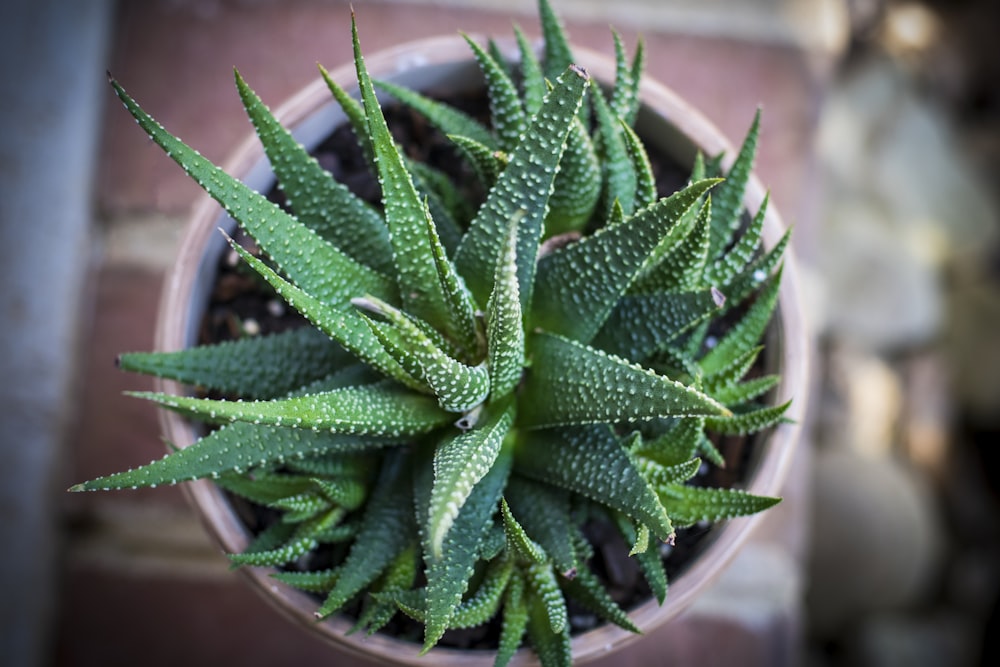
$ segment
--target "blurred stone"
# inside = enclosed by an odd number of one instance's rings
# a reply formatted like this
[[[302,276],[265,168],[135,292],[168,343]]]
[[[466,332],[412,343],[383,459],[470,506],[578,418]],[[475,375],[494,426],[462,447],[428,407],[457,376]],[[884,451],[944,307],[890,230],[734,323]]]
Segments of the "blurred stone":
[[[824,442],[827,446],[852,448],[862,455],[881,457],[888,455],[896,440],[903,402],[903,390],[898,374],[887,362],[880,358],[847,345],[836,345],[830,351],[828,357],[828,389],[832,395],[821,404]]]
[[[942,665],[957,667],[976,664],[978,638],[963,616],[955,612],[942,611],[926,616],[913,616],[901,614],[882,614],[865,620],[851,641],[849,664],[861,667],[938,667]]]
[[[916,345],[931,340],[939,331],[943,310],[939,268],[953,254],[979,250],[997,235],[987,188],[959,153],[960,147],[939,111],[917,95],[905,73],[888,60],[875,58],[856,68],[829,98],[819,129],[819,158],[826,178],[825,221],[820,233],[823,251],[818,260],[827,282],[826,327],[831,333],[866,346],[882,349]]]
[[[899,609],[920,600],[938,575],[944,540],[941,523],[931,493],[921,478],[889,457],[866,457],[847,447],[828,447],[817,452],[815,470],[813,530],[813,548],[809,565],[807,604],[812,632],[819,637],[832,637],[865,613]]]

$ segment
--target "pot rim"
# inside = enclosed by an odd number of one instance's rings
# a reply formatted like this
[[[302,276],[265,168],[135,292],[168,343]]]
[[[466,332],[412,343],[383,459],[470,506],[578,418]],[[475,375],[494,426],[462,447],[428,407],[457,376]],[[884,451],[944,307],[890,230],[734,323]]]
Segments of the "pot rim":
[[[788,472],[805,415],[808,384],[808,331],[802,312],[793,249],[786,249],[778,310],[781,379],[776,395],[796,398],[787,414],[792,423],[778,425],[765,439],[766,448],[751,476],[747,491],[764,495],[778,495]],[[167,277],[162,292],[156,332],[156,350],[174,350],[186,348],[204,308],[205,298],[194,298],[199,283],[213,277],[215,263],[226,244],[217,229],[226,217],[216,202],[202,192],[187,225],[178,258]],[[406,665],[432,664],[419,656],[420,645],[378,634],[372,636],[346,635],[351,623],[337,616],[317,624],[312,613],[317,607],[314,597],[269,578],[274,569],[244,567],[239,570],[271,605],[348,653]],[[645,634],[679,615],[720,575],[763,516],[759,514],[716,524],[709,542],[672,584],[662,607],[653,599],[629,611],[630,618]],[[701,113],[666,86],[646,76],[639,85],[642,108],[638,124],[656,122],[655,116],[671,126],[652,142],[682,161],[692,157],[697,146],[707,155],[726,153],[724,164],[730,164],[736,151],[722,133]],[[392,80],[410,72],[458,67],[478,69],[464,39],[456,35],[417,40],[364,57],[373,76]],[[228,553],[240,552],[248,543],[248,533],[218,488],[207,479],[183,484],[183,490],[217,543]],[[317,79],[283,103],[274,114],[294,132],[308,122],[329,124],[340,113],[322,79]],[[609,623],[572,638],[573,660],[578,663],[598,658],[640,637]],[[265,178],[270,168],[255,134],[251,133],[221,165],[227,173]],[[181,448],[197,440],[193,426],[175,413],[161,409],[159,419],[167,440]],[[606,56],[583,47],[572,47],[578,61],[597,81],[614,82],[614,62]],[[434,665],[492,664],[492,653],[483,651],[470,662],[470,652],[440,646],[432,650]],[[769,205],[764,225],[764,247],[773,247],[786,230],[774,206]],[[743,204],[756,211],[766,194],[755,174],[751,174]],[[331,71],[331,77],[349,91],[357,89],[353,62]],[[156,391],[184,394],[185,388],[177,382],[157,379]],[[510,665],[537,664],[534,654],[522,647]],[[512,43],[500,41],[500,46],[515,55]]]

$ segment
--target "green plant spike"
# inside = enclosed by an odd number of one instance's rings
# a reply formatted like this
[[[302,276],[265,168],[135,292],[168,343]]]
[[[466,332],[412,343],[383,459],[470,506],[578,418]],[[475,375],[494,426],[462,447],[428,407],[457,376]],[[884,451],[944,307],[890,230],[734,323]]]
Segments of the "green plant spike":
[[[255,471],[252,477],[242,473],[228,473],[220,476],[215,480],[218,485],[230,492],[261,505],[270,505],[285,498],[299,496],[309,491],[313,485],[309,479],[295,476],[266,472]]]
[[[679,526],[689,526],[702,521],[715,522],[758,513],[780,502],[781,498],[754,495],[738,489],[708,488],[674,484],[660,490],[660,497],[671,516]]]
[[[615,82],[610,101],[610,110],[630,128],[634,123],[640,102],[639,93],[639,84],[641,80],[645,54],[644,45],[641,37],[637,43],[635,53],[631,64],[629,64],[625,48],[620,35],[617,31],[612,30],[615,50],[616,70]]]
[[[363,319],[353,310],[336,308],[295,286],[280,276],[261,261],[230,240],[231,245],[248,264],[274,288],[281,297],[320,330],[359,359],[381,373],[394,379],[409,387],[420,390],[426,387],[410,375],[387,353],[382,344]]]
[[[373,457],[361,454],[324,454],[317,456],[310,456],[306,458],[288,460],[284,462],[284,466],[291,472],[300,473],[320,479],[359,478],[368,479],[376,466]]]
[[[429,557],[434,552],[428,534],[424,536],[425,542],[424,547],[427,583],[427,603],[428,621],[425,627],[424,653],[434,646],[444,633],[467,588],[469,579],[473,573],[480,545],[490,530],[493,514],[502,495],[511,466],[512,456],[508,448],[502,448],[501,452],[487,474],[474,487],[443,541],[440,558]]]
[[[752,262],[739,274],[727,284],[722,286],[729,299],[729,303],[734,306],[741,303],[761,287],[766,280],[779,266],[785,249],[790,241],[790,231],[787,231],[779,240],[777,244],[763,255]]]
[[[313,593],[324,594],[334,586],[339,575],[338,571],[334,569],[325,569],[327,570],[276,572],[270,575],[274,579],[297,589]]]
[[[701,460],[696,457],[684,462],[670,466],[665,466],[648,459],[637,458],[636,465],[649,485],[655,488],[667,484],[680,484],[691,480],[698,472],[701,466]]]
[[[713,288],[694,292],[626,295],[618,302],[601,329],[591,342],[592,346],[611,354],[629,359],[644,360],[655,352],[720,312],[725,300],[720,291]]]
[[[387,351],[408,373],[427,384],[435,395],[441,409],[451,412],[466,412],[473,409],[485,400],[490,391],[489,372],[484,364],[469,366],[453,358],[443,351],[406,315],[384,302],[373,297],[353,299],[354,306],[386,318],[388,327],[382,327],[376,322],[365,316]]]
[[[295,532],[296,526],[280,522],[276,522],[267,527],[253,538],[244,550],[244,554],[270,551],[279,547],[286,543],[291,539]]]
[[[563,590],[568,594],[570,598],[601,618],[633,633],[641,633],[638,627],[633,624],[626,613],[612,598],[596,576],[588,568],[581,568],[574,579],[563,579],[559,582]]]
[[[625,141],[627,152],[632,164],[632,168],[636,176],[636,186],[633,210],[638,211],[654,204],[658,196],[655,177],[647,151],[636,133],[625,121],[621,121],[620,125]],[[699,180],[692,178],[692,182]]]
[[[672,426],[658,437],[649,440],[644,439],[631,451],[634,455],[650,460],[662,466],[669,467],[681,465],[695,457],[698,451],[700,443],[704,437],[705,419],[696,418],[676,420]]]
[[[311,327],[301,327],[295,330],[263,336],[248,337],[233,341],[170,352],[138,352],[123,354],[116,361],[122,370],[142,373],[249,398],[275,398],[325,376],[332,370],[352,363],[353,358],[325,335]],[[246,363],[247,358],[257,360],[252,366]]]
[[[651,591],[661,606],[664,602],[668,588],[668,581],[661,556],[658,549],[650,548],[643,551],[637,552],[635,556],[638,562],[644,578],[649,586]],[[638,533],[632,521],[620,514],[618,514],[616,523],[623,537],[627,543],[636,543],[638,539]]]
[[[513,475],[508,483],[506,499],[514,515],[520,517],[519,521],[532,541],[537,543],[564,577],[572,577],[579,566],[572,544],[571,527],[573,523],[571,515],[569,496],[564,490],[539,483],[534,480],[518,475]]]
[[[543,548],[529,537],[525,530],[512,514],[505,498],[501,500],[501,514],[508,547],[518,557],[527,561],[541,564],[548,560]]]
[[[439,328],[446,319],[445,298],[434,267],[433,252],[426,234],[426,218],[429,213],[417,190],[388,128],[362,56],[356,22],[352,16],[352,38],[359,85],[373,147],[380,185],[382,189],[384,214],[392,247],[401,302],[407,312]],[[360,294],[378,294],[366,291],[356,291],[353,296]]]
[[[436,272],[445,298],[446,314],[443,330],[447,337],[456,342],[467,361],[471,362],[475,359],[481,359],[485,351],[485,335],[476,316],[477,306],[471,294],[465,286],[463,279],[456,273],[453,265],[449,260],[437,234],[435,226],[428,220],[426,232],[430,240]]]
[[[595,87],[589,97],[597,124],[597,134],[604,167],[604,186],[605,216],[608,217],[613,203],[618,200],[627,219],[635,210],[635,201],[637,197],[638,177],[621,127],[622,123],[605,98],[599,87]]]
[[[577,117],[571,126],[549,201],[549,211],[545,218],[545,237],[582,230],[590,220],[601,196],[601,165],[589,133],[581,120]]]
[[[724,253],[708,266],[705,275],[705,280],[716,285],[725,285],[737,277],[755,258],[761,245],[761,234],[769,200],[769,193],[761,203],[760,207],[748,226],[739,237],[731,249]]]
[[[112,86],[128,110],[152,139],[240,224],[291,280],[318,299],[335,304],[345,303],[353,294],[370,292],[394,302],[396,289],[391,281],[373,270],[355,261],[283,210],[226,173],[169,133],[140,108],[117,82],[112,80]]]
[[[519,422],[522,427],[529,428],[592,423],[615,423],[664,417],[682,417],[730,414],[727,408],[701,392],[622,359],[555,335],[539,333],[532,336],[530,365],[520,397]]]
[[[506,409],[497,409],[494,415],[485,423],[446,440],[436,447],[433,458],[434,475],[426,527],[426,533],[432,559],[441,560],[444,542],[455,521],[476,485],[483,479],[495,463],[514,417],[514,407],[511,403]]]
[[[396,593],[412,589],[417,576],[418,558],[416,542],[411,542],[390,564],[385,572],[371,588],[373,597],[360,613],[357,623],[347,634],[363,629],[369,636],[373,635],[390,622],[399,609],[393,600],[375,600],[374,595],[391,597]]]
[[[517,248],[518,228],[524,212],[519,211],[510,221],[506,239],[498,256],[494,273],[494,286],[487,305],[487,364],[489,369],[491,390],[494,397],[503,397],[512,392],[521,380],[525,356],[525,337],[517,277]]]
[[[376,449],[392,442],[392,439],[379,440],[366,437],[314,432],[271,426],[257,426],[246,423],[235,423],[213,431],[190,446],[173,452],[144,466],[102,477],[71,487],[70,491],[119,490],[174,485],[180,482],[206,478],[215,479],[226,473],[240,473],[254,467],[263,467],[318,453],[356,451]]]
[[[457,269],[479,303],[485,303],[492,288],[492,270],[502,245],[510,219],[519,209],[527,212],[520,225],[517,251],[519,284],[522,309],[530,302],[535,270],[535,260],[542,231],[546,205],[568,134],[589,82],[589,76],[580,69],[569,69],[557,82],[522,140],[511,154],[508,165],[480,208],[460,246],[455,261]]]
[[[717,400],[734,409],[738,406],[744,405],[762,396],[779,384],[780,376],[772,374],[751,379],[747,381],[718,391],[712,394]]]
[[[649,526],[660,539],[666,540],[672,536],[673,530],[669,519],[627,452],[607,426],[591,426],[530,433],[518,449],[518,472],[533,479],[578,493],[598,503],[615,509]]]
[[[542,601],[548,619],[551,633],[560,634],[567,629],[569,625],[565,599],[563,595],[551,565],[544,563],[530,563],[525,567],[527,585]]]
[[[408,88],[385,81],[379,80],[373,82],[375,86],[391,95],[399,101],[424,116],[430,124],[445,134],[456,134],[468,137],[473,140],[494,150],[500,149],[501,145],[489,129],[467,114],[447,104],[423,95]]]
[[[489,564],[483,580],[473,594],[462,602],[455,611],[450,622],[449,629],[463,629],[475,627],[484,624],[494,617],[499,608],[506,588],[513,572],[513,562],[505,560],[495,560]]]
[[[732,165],[727,173],[725,182],[720,186],[715,194],[715,202],[712,214],[710,256],[715,257],[728,245],[741,224],[742,198],[752,170],[759,135],[761,112],[758,108],[750,128]]]
[[[708,260],[712,199],[709,195],[699,210],[694,226],[689,234],[658,262],[656,267],[643,277],[640,290],[647,291],[651,285],[658,292],[684,292],[707,287],[703,279]]]
[[[296,429],[315,429],[351,435],[367,435],[392,438],[419,435],[444,425],[453,419],[453,415],[440,409],[433,398],[408,392],[398,386],[380,383],[359,387],[352,387],[301,397],[268,401],[232,401],[190,398],[150,392],[131,392],[130,395],[149,400],[178,412],[210,422],[244,422],[286,427]]]
[[[501,150],[509,152],[515,148],[527,126],[527,119],[516,86],[501,65],[486,51],[467,35],[463,33],[462,35],[470,47],[483,73],[486,83],[492,126]],[[465,134],[464,132],[448,132],[450,133]]]
[[[239,554],[230,554],[229,559],[234,566],[275,567],[291,563],[297,560],[318,546],[318,542],[313,537],[307,536],[295,537],[285,545],[268,551],[246,552]]]
[[[448,137],[471,164],[484,188],[491,189],[507,164],[506,154],[500,151],[495,150],[467,136],[449,133]]]
[[[703,378],[703,390],[712,395],[725,391],[737,385],[753,367],[764,348],[763,344],[748,348],[738,356],[731,360],[729,364],[712,373],[705,374]]]
[[[594,234],[543,257],[538,263],[536,294],[531,316],[531,325],[586,343],[593,338],[655,249],[674,230],[681,215],[705,192],[714,185],[716,181],[701,181],[612,227],[602,229]]]
[[[628,554],[630,557],[645,553],[649,550],[650,534],[649,527],[644,524],[640,524],[633,545]]]
[[[345,186],[337,182],[275,118],[238,72],[234,70],[236,84],[245,109],[259,137],[278,180],[278,186],[285,194],[287,202],[299,220],[358,262],[385,274],[392,272],[391,249],[385,225],[379,213],[370,205],[357,197]]]
[[[374,149],[368,132],[367,119],[363,105],[359,100],[353,97],[331,77],[329,73],[322,65],[318,65],[319,70],[331,93],[347,117],[348,123],[368,164],[374,165]]]
[[[328,499],[318,493],[304,493],[294,496],[286,497],[269,504],[269,508],[280,510],[284,512],[281,518],[283,522],[297,524],[315,517],[324,511],[331,509],[333,505]]]
[[[725,435],[745,435],[763,430],[782,422],[784,418],[784,414],[790,406],[791,400],[779,405],[760,408],[738,413],[726,418],[706,418],[706,427],[713,431]]]
[[[501,67],[507,76],[513,78],[514,74],[514,69],[503,52],[495,39],[489,38],[487,41],[487,50],[492,59]]]
[[[741,319],[727,331],[724,337],[715,344],[698,362],[705,375],[714,373],[727,366],[743,354],[745,350],[756,346],[761,339],[771,319],[778,301],[781,271],[779,271],[768,278],[761,288],[756,300]]]
[[[514,30],[520,57],[524,109],[529,118],[533,117],[541,108],[547,89],[542,67],[534,49],[520,28],[515,25]]]
[[[384,461],[380,476],[373,489],[366,507],[360,529],[343,564],[339,569],[338,579],[316,614],[321,619],[334,613],[366,586],[376,579],[410,543],[416,532],[410,499],[412,492],[410,468],[412,457],[405,449],[389,453]]]
[[[465,197],[454,188],[446,175],[424,163],[409,158],[403,155],[403,161],[413,181],[414,186],[424,202],[428,215],[424,217],[433,225],[442,245],[447,249],[448,253],[454,253],[464,233],[464,229],[474,212]]]
[[[563,627],[562,632],[554,633],[552,629],[549,612],[545,599],[535,591],[531,585],[525,585],[525,595],[528,617],[528,621],[526,627],[528,638],[537,656],[542,667],[570,667],[572,659],[568,625]]]
[[[312,481],[326,500],[348,510],[355,510],[362,506],[367,499],[369,487],[365,480],[350,477],[334,480],[325,480],[312,477]]]
[[[553,10],[548,0],[539,0],[538,9],[544,43],[544,70],[547,78],[553,79],[575,62],[562,22]]]
[[[509,662],[522,643],[528,621],[528,612],[524,595],[525,582],[522,574],[515,570],[506,589],[503,602],[503,611],[499,642],[493,667],[505,667]]]

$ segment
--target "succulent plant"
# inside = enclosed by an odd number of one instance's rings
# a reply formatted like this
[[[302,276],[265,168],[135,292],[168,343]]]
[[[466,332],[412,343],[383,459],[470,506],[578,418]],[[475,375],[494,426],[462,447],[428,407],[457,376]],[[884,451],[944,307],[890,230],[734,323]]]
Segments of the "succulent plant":
[[[369,78],[352,18],[360,101],[326,77],[381,185],[382,206],[371,206],[332,178],[280,125],[237,72],[236,85],[288,203],[283,209],[226,174],[158,125],[114,80],[114,91],[149,136],[236,219],[263,254],[230,244],[262,280],[310,323],[294,330],[177,351],[124,354],[120,367],[213,390],[224,399],[142,392],[134,394],[213,426],[198,442],[147,465],[77,485],[72,490],[122,489],[210,478],[229,492],[269,509],[275,518],[232,563],[277,568],[276,579],[317,594],[319,618],[354,605],[358,627],[374,633],[401,611],[424,625],[425,651],[448,631],[500,619],[496,665],[505,664],[526,637],[545,666],[570,662],[567,601],[625,629],[636,630],[592,568],[592,521],[612,526],[630,547],[654,596],[663,602],[668,583],[657,542],[672,544],[678,528],[757,512],[779,501],[735,489],[709,488],[701,482],[702,459],[723,465],[711,434],[744,436],[780,422],[788,405],[761,403],[778,379],[756,371],[762,338],[775,308],[784,240],[766,253],[760,246],[766,202],[752,215],[741,204],[757,141],[757,118],[724,180],[718,159],[697,159],[688,185],[666,197],[658,193],[648,154],[634,131],[643,48],[630,60],[616,33],[617,79],[604,92],[573,59],[565,34],[545,0],[539,4],[546,49],[540,58],[518,30],[519,62],[507,62],[495,44],[469,43],[484,73],[491,116],[488,126],[440,101]],[[482,201],[468,202],[465,185],[407,157],[393,139],[376,95],[376,85],[422,115],[451,138],[486,193]],[[310,555],[325,548],[330,567],[309,570]]]

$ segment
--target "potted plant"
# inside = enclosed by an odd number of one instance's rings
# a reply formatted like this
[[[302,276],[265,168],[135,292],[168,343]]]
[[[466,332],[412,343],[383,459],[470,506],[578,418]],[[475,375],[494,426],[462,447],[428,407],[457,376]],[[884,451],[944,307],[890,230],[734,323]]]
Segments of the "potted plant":
[[[409,665],[433,647],[436,665],[469,661],[469,652],[434,646],[471,626],[487,628],[465,642],[491,644],[482,662],[528,661],[524,638],[545,666],[586,659],[674,615],[724,565],[749,528],[749,521],[725,523],[697,543],[667,596],[666,549],[698,541],[692,526],[755,513],[774,504],[796,437],[787,398],[802,389],[805,358],[793,282],[780,279],[787,236],[750,173],[757,137],[756,119],[742,147],[723,169],[724,140],[663,87],[640,82],[641,47],[630,61],[617,37],[615,63],[572,49],[546,1],[539,2],[545,45],[540,57],[520,32],[510,49],[469,39],[437,41],[427,58],[407,59],[397,50],[371,59],[381,88],[449,136],[458,151],[443,160],[421,162],[398,148],[354,30],[356,97],[343,70],[322,77],[337,103],[319,107],[314,86],[278,115],[297,132],[289,134],[237,74],[237,86],[268,159],[245,146],[223,171],[156,124],[115,80],[114,90],[141,127],[227,211],[221,218],[210,201],[200,206],[165,294],[156,352],[123,354],[121,367],[161,377],[158,392],[139,395],[162,405],[170,455],[142,467],[77,485],[74,490],[114,489],[182,482],[226,552],[275,604],[350,649]],[[301,314],[301,326],[261,334],[250,320],[236,321],[237,340],[194,347],[225,252],[253,271],[254,291]],[[357,134],[357,152],[379,178],[381,201],[375,207],[332,178],[308,152],[340,125]],[[649,601],[641,603],[608,590],[608,551],[617,550],[642,571]],[[488,123],[416,92],[454,85],[452,95],[482,88],[479,69],[487,82]],[[660,192],[650,156],[666,155],[693,170],[676,191]],[[567,612],[611,623],[575,637]],[[269,189],[272,169],[281,195],[259,195]],[[726,464],[739,470],[728,478],[713,471]],[[236,242],[236,220],[249,241]],[[457,45],[475,57],[457,58]]]

